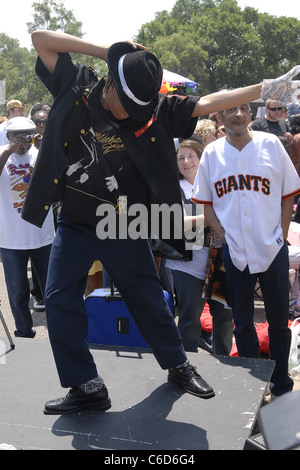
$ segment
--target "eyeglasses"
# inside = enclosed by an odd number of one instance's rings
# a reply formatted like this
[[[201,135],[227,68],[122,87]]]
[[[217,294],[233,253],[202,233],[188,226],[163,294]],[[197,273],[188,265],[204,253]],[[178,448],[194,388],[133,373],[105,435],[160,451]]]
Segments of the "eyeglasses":
[[[279,111],[283,109],[283,107],[273,107],[275,108],[271,107],[273,108],[269,107],[268,109],[270,109],[272,111]]]
[[[48,119],[36,119],[38,120],[34,120],[34,123],[37,125],[35,126],[40,126],[42,123],[45,127],[47,120]]]

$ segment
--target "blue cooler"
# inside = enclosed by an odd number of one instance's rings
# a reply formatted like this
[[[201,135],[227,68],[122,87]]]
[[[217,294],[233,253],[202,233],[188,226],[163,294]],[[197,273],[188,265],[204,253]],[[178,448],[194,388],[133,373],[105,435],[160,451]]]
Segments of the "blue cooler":
[[[101,288],[93,291],[85,300],[88,317],[88,323],[89,325],[87,342],[91,343],[112,346],[119,346],[145,348],[150,348],[142,337],[131,315],[119,293],[111,290],[110,288]],[[174,304],[172,295],[164,291],[164,295],[174,316]]]

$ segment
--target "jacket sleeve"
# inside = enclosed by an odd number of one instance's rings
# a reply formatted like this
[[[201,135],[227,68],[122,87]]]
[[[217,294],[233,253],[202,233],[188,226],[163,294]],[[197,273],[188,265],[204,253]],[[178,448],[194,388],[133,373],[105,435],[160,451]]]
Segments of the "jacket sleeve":
[[[167,112],[169,123],[173,137],[173,138],[177,137],[187,139],[192,135],[196,126],[198,119],[197,117],[193,118],[191,117],[195,106],[199,99],[199,96],[188,96],[182,97],[175,95],[170,95],[172,96],[163,97],[161,101],[161,106],[167,105]]]
[[[89,114],[83,102],[80,98],[80,86],[84,84],[86,76],[90,77],[91,73],[88,67],[73,64],[68,54],[60,54],[54,73],[50,74],[39,59],[36,69],[42,81],[55,98],[53,105],[49,114],[41,146],[25,200],[21,216],[26,221],[41,228],[52,204],[62,200],[64,184],[64,174],[67,163],[65,149],[72,134],[77,135],[77,131],[89,118]],[[77,124],[67,133],[66,121],[72,113],[73,121]]]
[[[70,55],[67,53],[59,53],[58,60],[54,71],[51,75],[39,57],[37,59],[35,70],[36,74],[54,98],[56,98],[65,93],[70,87],[75,80],[77,71],[76,66],[72,61]],[[54,104],[55,107],[55,101]]]

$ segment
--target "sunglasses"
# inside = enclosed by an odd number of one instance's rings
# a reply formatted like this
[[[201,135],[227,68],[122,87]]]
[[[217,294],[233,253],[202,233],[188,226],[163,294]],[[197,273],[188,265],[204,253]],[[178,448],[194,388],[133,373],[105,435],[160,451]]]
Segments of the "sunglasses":
[[[45,127],[47,120],[48,119],[36,119],[38,120],[34,120],[34,123],[37,125],[35,126],[40,126],[42,123]]]
[[[273,108],[269,107],[268,109],[270,109],[272,111],[279,111],[283,109],[283,107],[271,107]]]

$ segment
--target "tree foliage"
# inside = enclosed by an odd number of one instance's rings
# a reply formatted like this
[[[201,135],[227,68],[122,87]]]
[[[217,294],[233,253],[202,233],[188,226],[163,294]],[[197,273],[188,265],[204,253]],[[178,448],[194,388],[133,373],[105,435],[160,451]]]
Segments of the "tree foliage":
[[[6,101],[13,99],[19,99],[26,107],[31,108],[34,103],[41,102],[45,102],[51,105],[53,100],[52,97],[38,78],[35,73],[35,64],[37,56],[36,51],[32,48],[29,52],[27,48],[21,48],[18,41],[0,32],[0,80],[6,80]],[[45,0],[33,3],[32,7],[34,11],[32,22],[27,23],[27,30],[29,35],[35,29],[59,30],[72,35],[82,38],[84,34],[82,31],[82,22],[78,21],[75,17],[72,10],[67,10],[64,6],[64,1]],[[73,54],[73,59],[78,62],[88,62],[100,75],[104,74],[107,69],[106,65],[99,59],[92,57],[88,58],[79,54]],[[5,114],[5,106],[2,106],[2,114]]]
[[[26,48],[19,47],[19,43],[17,40],[10,38],[4,33],[0,33],[0,80],[5,80],[6,84],[6,96],[7,100],[14,98],[21,100],[23,104],[27,105],[35,101],[38,91],[38,81],[34,71],[36,56],[33,51],[29,52]]]
[[[164,68],[172,67],[172,71],[189,77],[200,83],[200,94],[208,91],[212,92],[225,87],[233,88],[257,83],[265,78],[274,78],[300,63],[300,22],[296,18],[276,17],[266,14],[261,14],[253,8],[249,7],[241,10],[236,0],[178,0],[170,13],[164,11],[156,14],[155,19],[151,22],[142,25],[135,40],[144,44],[158,55]],[[188,52],[194,48],[194,55]]]
[[[263,78],[274,78],[284,73],[294,66],[300,63],[300,21],[292,17],[276,17],[263,13],[259,13],[255,8],[247,7],[241,10],[236,0],[178,0],[170,12],[164,10],[157,12],[154,20],[142,25],[137,36],[134,40],[144,45],[158,56],[164,68],[185,76],[199,83],[199,94],[210,93],[225,87],[233,88],[260,82]],[[6,99],[18,98],[29,108],[36,102],[44,101],[51,104],[52,99],[35,74],[36,53],[34,49],[21,48],[18,41],[0,32],[0,80],[6,80]],[[72,10],[67,10],[62,0],[42,0],[32,4],[33,12],[33,20],[27,24],[28,35],[35,29],[43,29],[60,30],[78,37],[83,37],[83,24],[75,18]],[[75,61],[88,63],[97,70],[99,75],[103,75],[107,69],[102,60],[74,55]]]
[[[55,31],[60,30],[72,35],[79,37],[83,37],[82,28],[82,22],[76,20],[72,10],[67,10],[64,6],[64,2],[62,1],[57,2],[53,0],[43,0],[40,2],[34,2],[32,6],[35,12],[33,22],[27,23],[28,32],[38,29],[46,29]]]

